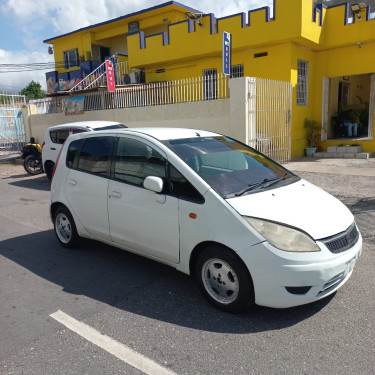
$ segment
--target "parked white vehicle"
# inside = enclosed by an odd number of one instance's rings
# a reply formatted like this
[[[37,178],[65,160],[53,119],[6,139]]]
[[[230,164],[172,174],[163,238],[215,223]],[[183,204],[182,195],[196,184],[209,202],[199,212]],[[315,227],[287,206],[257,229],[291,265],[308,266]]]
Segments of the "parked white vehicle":
[[[43,169],[50,180],[51,180],[54,167],[58,155],[65,141],[70,135],[78,133],[90,131],[105,130],[121,128],[126,128],[126,126],[117,122],[107,121],[80,121],[82,122],[67,123],[50,127],[46,130],[43,143],[42,160]]]
[[[65,247],[75,247],[80,237],[91,238],[147,257],[169,265],[185,273],[194,275],[207,299],[218,308],[231,312],[245,311],[254,303],[265,306],[283,308],[306,304],[330,295],[343,285],[352,274],[354,265],[361,253],[362,239],[351,213],[340,201],[249,147],[226,136],[201,130],[152,128],[154,129],[130,129],[78,134],[69,137],[62,150],[52,183],[50,212],[58,241]]]

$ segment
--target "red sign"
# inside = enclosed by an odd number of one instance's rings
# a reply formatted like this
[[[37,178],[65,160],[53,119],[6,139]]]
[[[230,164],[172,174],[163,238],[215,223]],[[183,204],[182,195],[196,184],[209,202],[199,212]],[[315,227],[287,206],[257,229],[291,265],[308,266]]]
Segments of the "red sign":
[[[106,67],[107,83],[108,91],[111,92],[115,92],[115,80],[113,64],[111,60],[106,60]]]

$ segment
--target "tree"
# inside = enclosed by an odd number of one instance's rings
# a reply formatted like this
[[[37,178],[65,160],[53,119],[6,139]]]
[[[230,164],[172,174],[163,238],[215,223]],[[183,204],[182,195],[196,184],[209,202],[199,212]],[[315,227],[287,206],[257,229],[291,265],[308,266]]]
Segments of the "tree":
[[[41,85],[38,83],[34,81],[31,81],[25,88],[20,91],[20,95],[25,95],[27,100],[28,101],[32,99],[38,99],[43,98],[47,95],[46,94],[41,88]]]

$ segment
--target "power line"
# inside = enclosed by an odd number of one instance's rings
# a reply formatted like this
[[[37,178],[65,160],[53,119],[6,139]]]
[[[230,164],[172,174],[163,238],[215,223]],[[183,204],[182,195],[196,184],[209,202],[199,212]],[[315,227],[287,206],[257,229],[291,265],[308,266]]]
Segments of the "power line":
[[[15,64],[0,64],[0,73],[27,72],[25,71],[47,70],[52,69],[65,68],[65,66],[64,62],[49,62],[45,63],[37,63]]]

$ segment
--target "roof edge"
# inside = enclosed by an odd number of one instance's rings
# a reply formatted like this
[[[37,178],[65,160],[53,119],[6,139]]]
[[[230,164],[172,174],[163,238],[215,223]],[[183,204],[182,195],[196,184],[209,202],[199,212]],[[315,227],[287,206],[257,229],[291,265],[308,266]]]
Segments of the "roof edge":
[[[118,21],[135,16],[154,10],[172,5],[175,5],[184,9],[194,12],[199,13],[200,11],[184,5],[184,4],[174,1],[169,1],[164,3],[148,8],[122,16],[106,21],[101,22],[96,24],[81,28],[55,37],[44,40],[43,39],[43,43],[48,43],[57,39],[80,32],[86,30]]]

